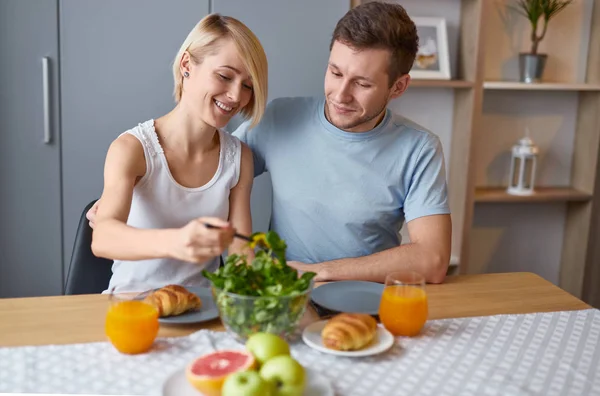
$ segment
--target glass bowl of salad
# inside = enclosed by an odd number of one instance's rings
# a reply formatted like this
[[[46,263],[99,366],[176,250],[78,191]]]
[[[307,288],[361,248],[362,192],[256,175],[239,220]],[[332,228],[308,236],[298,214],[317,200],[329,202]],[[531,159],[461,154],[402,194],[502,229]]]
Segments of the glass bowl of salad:
[[[313,281],[305,291],[281,296],[248,296],[224,291],[213,286],[213,293],[223,326],[240,342],[245,342],[249,336],[257,332],[265,332],[277,334],[287,341],[294,341],[299,334],[299,325],[309,301]]]
[[[287,265],[285,258],[286,243],[271,231],[265,234],[261,233],[252,234],[251,248],[261,248],[255,255],[254,259],[249,263],[246,256],[233,254],[228,257],[224,266],[213,273],[203,271],[204,276],[211,281],[213,295],[220,314],[221,321],[228,332],[240,342],[245,342],[250,335],[259,332],[266,332],[276,334],[288,341],[294,341],[299,336],[299,324],[306,310],[314,284],[315,272],[306,272],[299,274],[297,270]]]

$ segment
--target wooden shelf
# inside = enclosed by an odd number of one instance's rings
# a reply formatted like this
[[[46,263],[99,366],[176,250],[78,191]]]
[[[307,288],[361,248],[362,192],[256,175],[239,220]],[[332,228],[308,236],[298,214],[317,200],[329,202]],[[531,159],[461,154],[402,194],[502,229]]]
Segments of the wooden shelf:
[[[412,79],[410,83],[409,87],[430,88],[450,88],[467,89],[473,87],[473,82],[461,80],[455,80],[419,79]]]
[[[533,195],[525,196],[521,196],[511,195],[506,192],[506,188],[492,187],[477,187],[475,193],[475,203],[524,203],[547,202],[580,202],[589,201],[593,195],[568,187],[538,187]]]
[[[506,0],[455,0],[460,6],[457,34],[453,35],[453,71],[455,79],[434,79],[412,78],[408,92],[440,95],[431,106],[405,106],[404,111],[418,111],[416,119],[435,129],[450,129],[450,138],[445,140],[444,152],[449,151],[448,170],[449,201],[452,214],[452,257],[450,270],[461,274],[476,273],[493,269],[531,269],[546,268],[546,256],[535,257],[535,252],[530,251],[528,241],[508,240],[524,259],[512,262],[514,257],[498,247],[500,233],[514,229],[521,233],[528,227],[543,231],[548,227],[562,227],[562,245],[553,247],[552,255],[560,266],[556,284],[576,297],[582,296],[584,273],[594,272],[585,284],[590,291],[600,280],[600,269],[590,258],[591,241],[597,240],[600,227],[592,226],[592,217],[600,223],[600,103],[600,0],[587,0],[573,3],[561,18],[552,24],[540,50],[548,54],[549,61],[540,83],[523,83],[519,81],[518,51],[527,50],[530,41],[520,33],[529,26],[526,18],[517,17],[507,26],[505,17],[509,17]],[[533,195],[517,196],[508,194],[505,187],[477,187],[477,183],[500,172],[509,150],[507,144],[522,136],[522,127],[530,127],[535,141],[539,138],[548,150],[556,150],[556,158],[541,165],[545,175],[554,175],[554,167],[560,168],[556,177],[550,178],[546,186],[566,184],[566,187],[538,187]],[[495,209],[502,210],[501,204],[539,206],[543,208],[525,219],[515,218],[505,222],[502,213],[492,213]],[[496,229],[491,231],[477,219],[476,215],[491,221],[500,220]],[[352,4],[365,4],[368,0],[352,0]],[[445,0],[433,0],[432,4],[441,5]],[[522,96],[526,96],[516,103],[509,102]],[[570,134],[567,138],[560,133],[564,130]],[[451,107],[452,125],[448,128]],[[540,225],[526,223],[541,220]],[[542,233],[536,243],[544,240]]]
[[[487,90],[517,90],[540,91],[600,91],[600,84],[568,83],[526,83],[507,81],[485,81],[483,87]]]

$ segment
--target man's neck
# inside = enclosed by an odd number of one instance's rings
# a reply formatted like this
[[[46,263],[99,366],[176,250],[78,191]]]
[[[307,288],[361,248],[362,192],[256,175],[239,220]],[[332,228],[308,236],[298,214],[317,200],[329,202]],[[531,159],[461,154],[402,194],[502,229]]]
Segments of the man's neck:
[[[368,132],[376,128],[383,121],[387,108],[386,107],[375,117],[365,122],[350,128],[344,129],[339,127],[332,122],[329,113],[327,102],[324,107],[324,114],[326,119],[330,124],[343,131],[353,133],[363,133]]]

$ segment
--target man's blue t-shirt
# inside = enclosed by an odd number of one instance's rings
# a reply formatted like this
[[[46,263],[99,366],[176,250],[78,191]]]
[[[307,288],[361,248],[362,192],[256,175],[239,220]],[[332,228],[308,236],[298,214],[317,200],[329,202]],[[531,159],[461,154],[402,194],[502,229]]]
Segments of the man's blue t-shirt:
[[[270,102],[262,120],[256,128],[248,129],[248,121],[242,125],[233,133],[253,150],[255,177],[268,170],[271,177],[273,189],[271,228],[285,240],[288,246],[288,259],[308,263],[315,263],[343,258],[364,256],[398,246],[401,242],[400,230],[404,222],[428,215],[449,214],[444,158],[439,137],[410,121],[387,110],[382,122],[371,131],[360,133],[345,132],[330,124],[324,114],[324,98],[280,98]]]

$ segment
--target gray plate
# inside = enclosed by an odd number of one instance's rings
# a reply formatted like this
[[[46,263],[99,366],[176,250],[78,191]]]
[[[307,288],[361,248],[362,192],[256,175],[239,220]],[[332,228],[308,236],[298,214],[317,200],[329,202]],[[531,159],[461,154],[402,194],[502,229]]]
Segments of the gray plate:
[[[177,316],[160,318],[158,322],[170,324],[186,324],[203,322],[219,317],[219,311],[215,304],[210,288],[200,287],[191,287],[185,286],[189,291],[197,295],[202,300],[202,307],[197,311],[188,312]]]
[[[384,288],[383,284],[373,282],[361,281],[339,281],[326,284],[316,288],[312,292],[312,300],[316,303],[328,309],[341,312],[345,312],[364,313],[377,316],[381,297]]]

